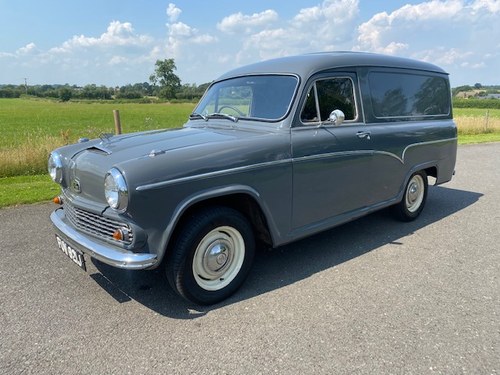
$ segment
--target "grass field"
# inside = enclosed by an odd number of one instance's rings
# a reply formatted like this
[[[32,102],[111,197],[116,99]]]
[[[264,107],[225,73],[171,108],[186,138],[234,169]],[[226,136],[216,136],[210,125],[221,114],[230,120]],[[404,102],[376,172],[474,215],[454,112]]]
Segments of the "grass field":
[[[0,127],[2,134],[0,138],[0,149],[7,147],[13,147],[23,144],[28,138],[51,137],[59,137],[66,141],[75,141],[81,137],[97,137],[100,133],[114,132],[113,110],[120,110],[121,123],[125,132],[180,126],[184,123],[194,107],[193,103],[183,104],[167,104],[163,103],[153,104],[96,102],[62,102],[32,99],[0,99]]]
[[[75,142],[81,137],[94,138],[102,133],[114,133],[113,110],[119,110],[124,133],[170,127],[180,127],[194,108],[195,104],[151,104],[100,102],[61,102],[36,99],[22,98],[20,99],[0,99],[0,207],[21,203],[28,203],[48,199],[57,194],[57,186],[49,180],[45,174],[48,154],[53,149],[62,145]],[[454,115],[459,131],[459,144],[500,141],[500,109],[455,108]]]
[[[146,104],[132,103],[120,104],[105,102],[68,102],[64,103],[55,101],[31,99],[0,99],[0,177],[35,174],[39,174],[45,172],[48,153],[55,148],[70,143],[74,143],[81,137],[96,138],[102,133],[114,133],[113,109],[119,110],[123,132],[130,132],[182,126],[194,108],[194,104]]]

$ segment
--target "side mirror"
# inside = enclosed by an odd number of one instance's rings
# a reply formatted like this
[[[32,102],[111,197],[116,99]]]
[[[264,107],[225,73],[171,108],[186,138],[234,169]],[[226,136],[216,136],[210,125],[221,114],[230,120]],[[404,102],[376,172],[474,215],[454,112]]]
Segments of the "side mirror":
[[[335,125],[341,125],[345,119],[345,115],[341,110],[337,109],[333,111],[332,111],[329,116],[328,119],[329,122],[331,122]]]

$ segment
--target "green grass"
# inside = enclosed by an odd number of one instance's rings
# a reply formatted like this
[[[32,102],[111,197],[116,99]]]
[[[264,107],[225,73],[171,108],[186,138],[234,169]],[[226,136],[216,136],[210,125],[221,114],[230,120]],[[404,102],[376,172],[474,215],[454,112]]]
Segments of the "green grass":
[[[487,112],[490,118],[500,118],[500,109],[492,109],[472,108],[454,108],[453,111],[453,116],[456,117],[485,117]]]
[[[187,119],[195,105],[191,103],[174,104],[162,103],[153,104],[100,102],[63,102],[22,98],[20,99],[0,99],[0,128],[2,132],[0,139],[0,148],[13,147],[21,145],[27,137],[58,137],[67,142],[73,142],[82,137],[96,137],[101,133],[114,132],[113,110],[119,109],[123,131],[128,133],[138,131],[181,126]]]
[[[465,134],[459,135],[458,139],[458,143],[462,145],[463,144],[472,144],[492,142],[500,142],[500,132],[495,132],[497,133],[477,134]]]
[[[18,175],[39,174],[44,173],[49,152],[54,149],[63,145],[76,142],[80,138],[96,138],[102,133],[114,133],[114,125],[113,110],[119,109],[123,133],[127,133],[145,130],[179,127],[187,120],[195,105],[191,103],[170,104],[166,103],[151,103],[145,104],[135,103],[93,102],[61,102],[46,100],[21,98],[19,99],[0,99],[0,177],[6,177]]]
[[[38,175],[36,176],[21,176],[0,178],[0,208],[22,204],[33,203],[52,200],[51,199],[59,194],[60,189],[58,185],[53,182],[48,175]]]

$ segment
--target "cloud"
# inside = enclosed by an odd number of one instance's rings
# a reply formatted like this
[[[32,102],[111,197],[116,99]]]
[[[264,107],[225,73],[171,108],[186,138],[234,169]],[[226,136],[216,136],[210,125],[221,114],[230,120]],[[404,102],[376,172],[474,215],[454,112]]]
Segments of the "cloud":
[[[0,52],[0,58],[5,58],[18,59],[23,57],[27,57],[38,54],[40,52],[36,46],[35,43],[31,42],[26,45],[17,49],[15,53],[5,52]]]
[[[135,33],[131,23],[128,22],[112,21],[107,28],[106,32],[97,37],[90,37],[82,35],[77,36],[77,35],[66,41],[60,46],[52,48],[49,52],[62,53],[66,53],[83,48],[104,47],[109,48],[121,46],[143,46],[151,44],[152,38],[146,35],[139,35]]]
[[[209,34],[201,33],[198,29],[178,20],[182,12],[182,10],[172,3],[170,3],[167,8],[167,14],[169,22],[166,25],[168,32],[167,39],[162,47],[155,47],[154,56],[167,56],[170,58],[178,59],[183,57],[184,51],[188,50],[190,45],[211,44],[216,42],[217,38]]]
[[[17,55],[26,55],[33,54],[37,52],[37,48],[35,44],[36,43],[31,42],[25,46],[18,49],[16,52]]]
[[[415,31],[429,28],[438,27],[440,22],[444,20],[451,20],[458,17],[460,12],[463,8],[463,3],[459,0],[454,0],[444,1],[434,0],[414,5],[406,5],[389,14],[387,12],[383,12],[376,14],[368,21],[362,24],[358,28],[358,44],[356,49],[395,54],[403,49],[408,49],[409,43],[397,40],[406,34],[412,37],[416,34]]]
[[[278,15],[276,11],[270,9],[259,13],[255,13],[251,15],[245,15],[240,12],[233,14],[222,19],[222,21],[217,24],[217,29],[225,33],[232,34],[242,32],[248,34],[257,29],[265,28],[278,21]]]
[[[479,0],[468,2],[460,0],[433,0],[414,5],[406,5],[390,13],[384,12],[376,14],[369,20],[358,27],[358,35],[356,49],[395,54],[405,50],[420,49],[425,48],[424,44],[434,45],[441,43],[440,47],[451,44],[467,44],[466,39],[473,40],[475,31],[478,30],[478,22],[482,22],[500,12],[500,1],[488,0]],[[488,27],[494,26],[491,23],[487,23]],[[493,34],[495,29],[489,29]]]
[[[118,65],[123,64],[129,61],[128,60],[126,57],[120,56],[113,56],[108,62],[109,65]]]
[[[182,10],[176,7],[176,5],[172,3],[169,3],[169,4],[166,11],[167,17],[168,15],[169,22],[173,23],[173,22],[177,21],[179,17],[182,12]]]
[[[488,12],[493,14],[500,13],[500,1],[496,0],[476,0],[478,1],[474,1],[471,7],[474,11],[480,11],[485,10]]]
[[[348,48],[354,36],[353,34],[359,12],[359,0],[325,0],[317,6],[300,9],[296,15],[287,21],[282,21],[279,28],[267,27],[263,30],[257,31],[248,35],[244,34],[242,42],[243,49],[238,54],[239,62],[244,62],[257,54],[262,59],[300,53]]]
[[[500,0],[431,0],[412,5],[406,5],[391,12],[381,12],[374,15],[367,21],[359,25],[357,40],[353,49],[405,56],[431,62],[441,66],[450,72],[454,76],[461,76],[466,80],[468,74],[463,71],[466,69],[475,69],[476,80],[492,81],[492,76],[488,77],[488,71],[498,65],[499,47],[487,42],[500,33],[500,24],[497,19],[500,14]]]

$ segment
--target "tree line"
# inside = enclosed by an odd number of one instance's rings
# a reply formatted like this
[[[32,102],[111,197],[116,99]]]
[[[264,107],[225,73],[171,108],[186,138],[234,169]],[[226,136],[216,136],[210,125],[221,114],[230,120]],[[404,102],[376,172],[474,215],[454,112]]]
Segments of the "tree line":
[[[62,85],[58,84],[32,85],[0,85],[0,98],[18,98],[24,95],[28,95],[37,97],[57,99],[63,101],[68,101],[72,99],[108,100],[117,99],[141,99],[147,97],[156,97],[167,100],[185,100],[190,101],[199,100],[210,83],[198,85],[194,84],[182,84],[180,79],[175,73],[176,67],[173,59],[156,60],[154,73],[149,78],[149,82],[130,84],[119,87],[109,87],[102,85],[89,84],[84,86],[71,85],[67,84]]]
[[[184,100],[198,100],[203,94],[208,86],[208,84],[199,85],[193,84],[186,84],[182,85],[176,90],[174,95],[167,97],[160,92],[162,88],[151,85],[147,82],[115,87],[99,86],[92,84],[83,86],[71,85],[67,84],[63,85],[58,84],[44,85],[0,85],[0,98],[18,98],[24,95],[46,98],[58,99],[62,101],[67,101],[73,99],[107,100],[118,99],[140,99],[146,97],[157,97],[169,100],[173,99]]]
[[[467,85],[459,86],[452,89],[452,94],[454,97],[459,95],[461,93],[469,93],[473,92],[475,93],[471,96],[482,97],[492,94],[500,94],[500,85],[492,85],[484,86],[477,82],[474,86]]]

